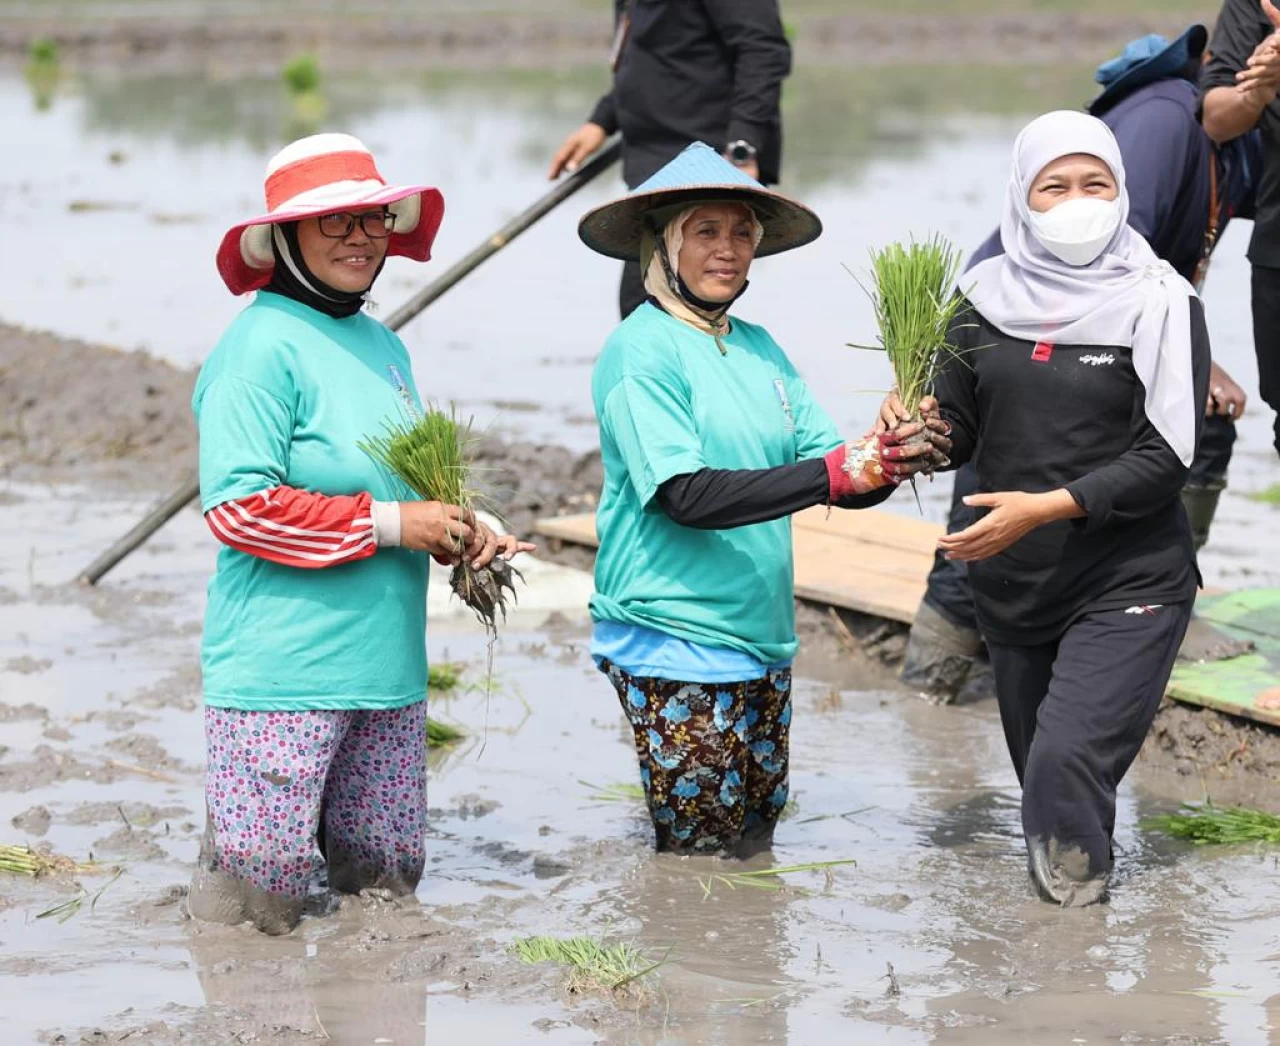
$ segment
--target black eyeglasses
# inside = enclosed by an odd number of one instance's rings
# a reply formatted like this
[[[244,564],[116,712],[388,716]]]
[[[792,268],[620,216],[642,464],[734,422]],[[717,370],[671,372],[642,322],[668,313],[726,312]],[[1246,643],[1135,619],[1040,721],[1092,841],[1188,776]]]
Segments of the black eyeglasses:
[[[358,222],[365,235],[372,239],[383,239],[390,236],[396,217],[389,211],[385,209],[378,211],[370,211],[357,215],[345,212],[332,213],[319,216],[318,225],[320,233],[328,238],[343,239],[349,236]]]

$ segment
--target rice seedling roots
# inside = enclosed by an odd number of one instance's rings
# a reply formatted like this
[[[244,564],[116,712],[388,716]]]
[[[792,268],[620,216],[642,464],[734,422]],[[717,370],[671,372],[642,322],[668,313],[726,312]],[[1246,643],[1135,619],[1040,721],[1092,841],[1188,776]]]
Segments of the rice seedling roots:
[[[477,570],[465,561],[454,566],[450,580],[451,591],[466,605],[472,609],[478,619],[492,635],[496,633],[498,617],[505,623],[506,617],[508,592],[512,603],[518,602],[514,579],[524,580],[522,573],[503,558],[495,558],[491,563]]]

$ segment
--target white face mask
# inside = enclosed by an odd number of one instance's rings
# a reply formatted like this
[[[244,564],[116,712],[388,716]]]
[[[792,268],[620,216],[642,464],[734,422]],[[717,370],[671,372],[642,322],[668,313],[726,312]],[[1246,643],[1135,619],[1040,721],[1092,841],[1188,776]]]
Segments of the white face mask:
[[[1118,202],[1089,198],[1078,198],[1064,202],[1045,212],[1030,211],[1030,231],[1046,249],[1068,265],[1083,266],[1093,262],[1102,252],[1115,234],[1120,222],[1120,210]]]

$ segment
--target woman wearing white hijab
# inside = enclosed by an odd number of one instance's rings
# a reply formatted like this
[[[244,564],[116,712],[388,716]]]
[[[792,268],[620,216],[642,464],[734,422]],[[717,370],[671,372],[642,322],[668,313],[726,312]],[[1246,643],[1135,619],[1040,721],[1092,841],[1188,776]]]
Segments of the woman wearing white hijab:
[[[942,416],[952,427],[952,464],[975,460],[981,492],[964,500],[987,511],[974,525],[939,540],[947,557],[969,562],[980,627],[988,643],[1006,739],[1023,789],[1022,817],[1033,878],[1043,895],[1064,905],[1102,900],[1111,867],[1116,788],[1141,747],[1167,683],[1199,583],[1192,538],[1179,496],[1196,444],[1207,392],[1210,352],[1202,308],[1194,290],[1127,225],[1128,203],[1119,148],[1106,124],[1080,112],[1053,112],[1030,123],[1018,137],[1001,231],[1005,254],[975,266],[964,289],[972,307],[953,328],[954,349],[936,389]]]

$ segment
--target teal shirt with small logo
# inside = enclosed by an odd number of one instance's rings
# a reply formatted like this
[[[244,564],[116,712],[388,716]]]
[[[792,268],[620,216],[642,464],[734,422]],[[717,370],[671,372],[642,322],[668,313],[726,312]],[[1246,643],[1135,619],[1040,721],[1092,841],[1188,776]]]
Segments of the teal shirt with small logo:
[[[836,426],[817,403],[782,350],[762,327],[733,318],[723,355],[714,339],[648,303],[635,310],[610,336],[593,371],[593,399],[599,427],[605,481],[596,517],[600,543],[591,608],[593,620],[638,625],[702,645],[740,651],[767,665],[791,660],[796,650],[791,523],[789,518],[723,530],[701,530],[678,525],[663,513],[655,498],[658,488],[670,478],[704,469],[763,469],[821,456],[842,443]]]
[[[354,495],[368,490],[376,500],[409,500],[414,495],[357,447],[360,440],[421,409],[406,350],[397,335],[366,313],[335,319],[283,296],[262,291],[230,326],[201,369],[192,401],[198,425],[202,511],[280,485],[328,495]],[[209,586],[202,655],[204,697],[209,706],[248,710],[374,709],[398,707],[425,698],[427,555],[399,548],[380,548],[372,557],[318,570],[282,565],[224,546]]]

